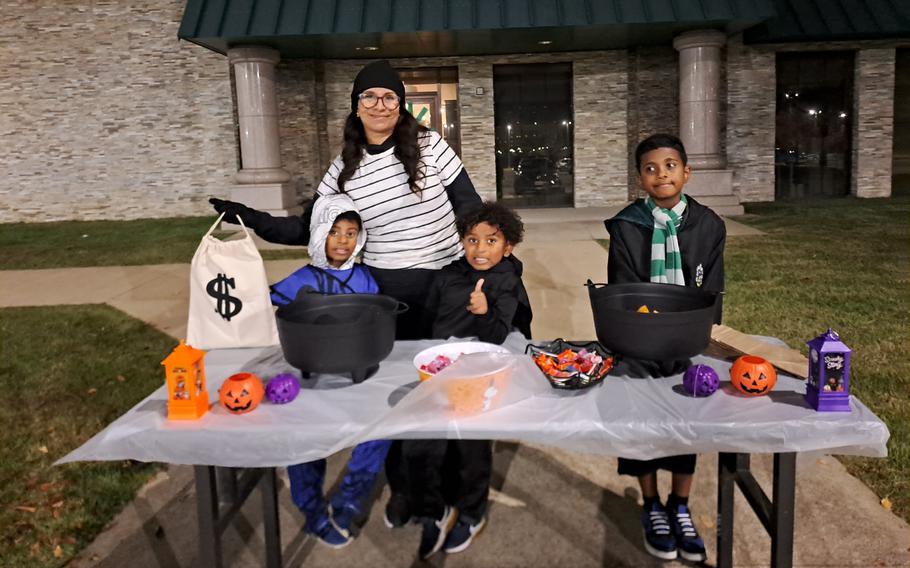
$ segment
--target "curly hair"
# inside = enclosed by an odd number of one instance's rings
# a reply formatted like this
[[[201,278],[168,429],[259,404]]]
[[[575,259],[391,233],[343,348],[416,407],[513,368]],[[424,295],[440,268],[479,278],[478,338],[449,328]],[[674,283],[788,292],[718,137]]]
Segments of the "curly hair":
[[[392,136],[395,142],[394,155],[403,165],[408,177],[407,182],[413,192],[418,195],[422,193],[418,183],[425,175],[425,168],[420,156],[420,148],[417,136],[428,129],[420,125],[412,115],[405,109],[401,107],[400,117],[394,129]],[[352,111],[347,118],[344,129],[344,144],[341,154],[343,165],[337,181],[339,189],[344,194],[344,185],[353,175],[362,160],[367,143],[366,136],[362,122],[356,115],[356,111]]]
[[[485,223],[500,230],[509,244],[516,245],[522,241],[524,230],[524,225],[519,215],[514,211],[497,202],[486,201],[479,207],[471,210],[457,219],[456,226],[459,234],[462,239],[472,228],[481,223]]]

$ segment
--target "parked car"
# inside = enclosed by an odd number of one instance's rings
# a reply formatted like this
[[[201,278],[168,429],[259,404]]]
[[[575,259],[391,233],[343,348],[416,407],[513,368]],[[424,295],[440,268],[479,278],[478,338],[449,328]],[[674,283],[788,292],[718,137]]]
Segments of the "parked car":
[[[515,178],[514,187],[516,194],[537,193],[562,190],[562,184],[555,164],[545,156],[526,156],[521,159],[515,169]]]

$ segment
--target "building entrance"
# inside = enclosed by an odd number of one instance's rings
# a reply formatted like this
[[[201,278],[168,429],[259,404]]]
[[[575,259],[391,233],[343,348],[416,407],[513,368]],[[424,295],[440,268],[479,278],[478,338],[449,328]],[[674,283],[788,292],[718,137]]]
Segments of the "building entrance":
[[[406,107],[420,124],[441,134],[458,155],[461,156],[460,124],[458,106],[458,76],[457,68],[423,68],[398,70],[406,89]]]

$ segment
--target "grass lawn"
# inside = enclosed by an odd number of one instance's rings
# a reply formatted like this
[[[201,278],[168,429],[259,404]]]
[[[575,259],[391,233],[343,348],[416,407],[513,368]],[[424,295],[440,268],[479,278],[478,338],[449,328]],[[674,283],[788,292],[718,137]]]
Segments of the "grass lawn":
[[[173,339],[112,308],[101,305],[0,309],[0,384],[6,397],[0,417],[0,534],[2,566],[30,568],[62,566],[98,534],[160,466],[129,461],[77,463],[54,467],[50,464],[77,447],[162,384],[164,375],[160,363],[175,344]]]
[[[868,484],[878,495],[893,502],[893,512],[910,521],[910,357],[910,197],[871,200],[840,199],[754,205],[747,207],[746,223],[768,233],[763,237],[740,237],[728,239],[726,254],[727,295],[725,299],[725,323],[744,332],[778,337],[808,355],[805,342],[832,326],[851,349],[851,390],[887,424],[891,434],[888,459],[841,457],[850,472]]]
[[[78,221],[43,223],[22,223],[0,224],[0,270],[55,268],[90,266],[145,265],[154,264],[189,263],[202,237],[212,224],[214,217],[183,217],[179,218],[129,221]],[[306,249],[302,247],[295,249],[261,251],[265,260],[292,258],[306,258]],[[223,237],[233,233],[215,231],[215,236]]]
[[[808,355],[804,342],[833,327],[851,349],[851,390],[887,424],[891,434],[888,459],[840,457],[850,472],[870,486],[881,497],[891,500],[894,512],[910,522],[910,336],[910,198],[903,196],[890,199],[835,199],[746,205],[747,215],[739,220],[767,233],[760,237],[728,237],[725,254],[726,288],[724,323],[743,332],[777,337]]]

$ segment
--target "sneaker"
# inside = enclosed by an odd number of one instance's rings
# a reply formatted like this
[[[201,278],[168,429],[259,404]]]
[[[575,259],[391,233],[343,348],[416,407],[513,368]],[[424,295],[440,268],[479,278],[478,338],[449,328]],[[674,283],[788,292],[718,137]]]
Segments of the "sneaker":
[[[345,547],[350,543],[351,539],[337,530],[330,521],[329,517],[327,516],[318,521],[312,529],[307,531],[318,538],[322,543],[331,548],[338,549]]]
[[[354,524],[356,519],[360,518],[363,514],[357,507],[352,504],[347,504],[335,509],[332,505],[328,505],[329,519],[334,528],[340,533],[349,538],[352,538],[352,534],[351,529]]]
[[[687,506],[683,504],[678,504],[675,510],[669,511],[670,521],[675,539],[676,544],[679,554],[683,559],[694,562],[702,562],[706,560],[706,552],[704,543],[701,537],[699,536],[691,518],[691,514]]]
[[[441,518],[437,520],[430,517],[424,517],[419,520],[422,525],[422,531],[419,549],[419,555],[421,559],[425,560],[441,549],[446,539],[456,520],[456,514],[453,508],[446,505],[443,514]]]
[[[485,527],[486,519],[482,518],[478,523],[473,525],[461,518],[459,518],[445,540],[443,548],[446,553],[457,553],[466,550],[470,545],[475,537],[477,537]]]
[[[666,510],[659,502],[655,502],[649,509],[642,510],[642,520],[644,536],[644,546],[647,552],[653,556],[667,560],[673,560],[677,558],[677,549],[676,540],[672,534],[669,517]]]
[[[410,506],[407,499],[404,495],[397,493],[392,493],[386,505],[383,519],[387,527],[391,529],[403,527],[408,524],[411,520]]]

